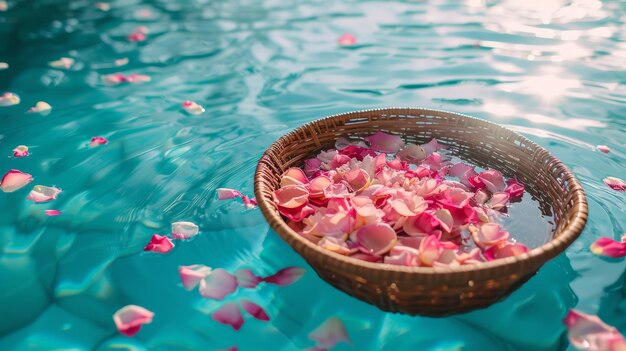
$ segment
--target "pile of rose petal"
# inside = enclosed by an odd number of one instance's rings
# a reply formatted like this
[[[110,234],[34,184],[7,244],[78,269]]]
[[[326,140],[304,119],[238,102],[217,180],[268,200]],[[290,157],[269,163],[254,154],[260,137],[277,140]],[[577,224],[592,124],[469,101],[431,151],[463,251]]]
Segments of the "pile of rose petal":
[[[478,173],[474,167],[461,162],[453,162],[444,147],[435,140],[423,145],[405,144],[399,136],[378,132],[362,141],[337,140],[336,148],[320,152],[315,158],[306,159],[304,169],[290,168],[282,175],[279,189],[274,192],[274,200],[280,213],[286,218],[289,226],[305,238],[325,249],[362,260],[406,266],[448,267],[493,260],[528,253],[528,247],[515,241],[496,221],[498,217],[505,216],[509,202],[521,200],[525,187],[514,179],[505,180],[500,171],[489,169]]]

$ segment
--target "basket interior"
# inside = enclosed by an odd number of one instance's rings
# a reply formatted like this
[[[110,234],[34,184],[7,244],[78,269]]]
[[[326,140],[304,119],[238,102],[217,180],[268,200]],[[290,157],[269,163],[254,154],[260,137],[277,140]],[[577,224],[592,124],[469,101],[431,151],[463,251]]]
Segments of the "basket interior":
[[[545,150],[517,133],[491,123],[470,117],[441,111],[425,110],[402,110],[380,111],[375,110],[342,115],[328,118],[311,123],[297,129],[279,140],[272,151],[272,166],[275,170],[273,179],[269,179],[272,190],[277,189],[280,175],[290,167],[301,167],[306,159],[325,149],[332,148],[339,137],[364,137],[379,131],[400,135],[407,143],[422,144],[435,138],[441,143],[447,145],[452,154],[468,162],[484,168],[495,168],[508,177],[517,177],[525,186],[527,191],[539,201],[542,215],[554,217],[556,227],[552,236],[557,238],[578,214],[575,195],[579,185],[567,168]]]

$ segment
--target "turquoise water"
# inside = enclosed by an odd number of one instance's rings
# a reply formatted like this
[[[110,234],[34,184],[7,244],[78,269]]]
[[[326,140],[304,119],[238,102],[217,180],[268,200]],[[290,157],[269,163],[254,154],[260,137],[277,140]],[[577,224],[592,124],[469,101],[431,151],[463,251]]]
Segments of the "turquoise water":
[[[306,335],[331,315],[342,318],[353,344],[340,344],[333,350],[570,350],[561,320],[570,307],[594,313],[626,334],[626,261],[604,259],[590,254],[589,245],[602,235],[617,238],[626,231],[625,195],[602,184],[605,176],[625,177],[626,135],[626,6],[620,2],[570,1],[441,2],[391,1],[271,1],[145,0],[113,1],[109,11],[98,10],[91,1],[13,1],[0,16],[0,60],[11,66],[0,72],[0,90],[20,94],[22,104],[0,108],[0,155],[9,156],[16,145],[29,145],[29,158],[1,158],[0,175],[14,167],[34,175],[36,184],[55,185],[64,190],[55,202],[35,205],[25,200],[27,189],[0,197],[0,350],[215,350],[237,345],[240,350],[303,350],[314,345]],[[279,136],[307,121],[338,112],[388,106],[422,106],[462,112],[508,126],[550,150],[576,173],[588,195],[590,218],[580,239],[507,299],[488,308],[463,315],[437,319],[387,314],[339,292],[325,283],[269,229],[258,209],[248,210],[238,201],[216,201],[215,189],[228,186],[252,195],[252,177],[258,156]],[[265,276],[290,265],[308,268],[302,280],[288,287],[262,286],[255,290],[241,290],[228,299],[247,298],[263,305],[272,319],[268,324],[248,318],[239,333],[212,320],[209,313],[220,305],[181,288],[176,267],[198,263],[233,271],[243,266]],[[171,221],[189,220],[200,224],[201,235],[162,256],[141,251],[153,233],[168,234]],[[133,303],[155,311],[155,320],[132,339],[118,334],[110,317],[118,308]],[[104,85],[100,76],[118,72],[150,75],[151,83]],[[146,42],[131,43],[125,37],[141,24],[150,29]],[[187,115],[179,105],[193,99],[208,110],[200,116]],[[54,107],[48,116],[24,113],[40,99]],[[64,56],[77,60],[70,70],[50,68],[46,63]],[[335,41],[346,31],[357,38],[356,46],[340,48]],[[106,136],[110,144],[92,149],[86,146],[93,136]],[[608,155],[594,150],[599,143],[613,148]],[[63,211],[59,217],[44,216],[45,208]],[[113,61],[128,57],[129,65],[115,67]]]

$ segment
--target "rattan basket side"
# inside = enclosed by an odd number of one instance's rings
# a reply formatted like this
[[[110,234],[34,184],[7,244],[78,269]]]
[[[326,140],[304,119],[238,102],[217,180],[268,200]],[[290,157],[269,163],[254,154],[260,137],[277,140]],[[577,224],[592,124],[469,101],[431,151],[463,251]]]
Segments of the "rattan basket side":
[[[309,123],[283,136],[268,148],[259,161],[254,180],[255,194],[261,210],[273,230],[309,263],[320,277],[342,291],[387,311],[432,316],[441,316],[468,311],[490,305],[508,295],[526,281],[547,261],[564,251],[582,233],[587,217],[587,205],[584,191],[572,173],[559,161],[546,150],[511,130],[486,121],[463,115],[439,110],[403,108],[393,108],[353,112],[332,116]],[[509,176],[517,176],[531,194],[541,202],[543,213],[554,216],[556,228],[550,241],[524,255],[472,265],[449,268],[407,267],[365,262],[324,250],[308,241],[287,226],[273,202],[272,194],[278,187],[280,175],[288,168],[301,166],[305,160],[323,149],[333,147],[337,138],[344,136],[368,136],[378,131],[401,135],[406,142],[421,144],[435,138],[447,145],[452,153],[461,158],[485,168],[494,168]]]

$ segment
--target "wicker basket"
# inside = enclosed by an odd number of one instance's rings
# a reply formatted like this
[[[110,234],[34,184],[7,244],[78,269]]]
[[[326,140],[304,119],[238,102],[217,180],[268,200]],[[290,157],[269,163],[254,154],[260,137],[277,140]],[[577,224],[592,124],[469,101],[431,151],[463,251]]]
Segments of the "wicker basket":
[[[585,225],[587,216],[587,204],[583,189],[570,171],[546,150],[513,131],[489,122],[456,113],[426,109],[392,108],[354,112],[332,116],[309,123],[285,135],[271,145],[258,162],[254,182],[255,194],[262,212],[274,231],[308,262],[321,278],[352,296],[374,305],[385,311],[432,316],[441,316],[483,308],[505,297],[524,283],[546,262],[561,253],[579,236]],[[277,210],[272,198],[274,190],[279,186],[280,175],[288,168],[302,166],[304,161],[324,149],[332,148],[336,139],[342,136],[366,136],[381,131],[401,135],[406,142],[419,144],[427,142],[434,137],[461,158],[484,168],[495,168],[509,177],[515,175],[525,185],[528,192],[540,201],[543,214],[554,215],[556,227],[551,241],[523,255],[478,264],[449,268],[408,267],[366,262],[331,252],[314,245],[289,228]]]

